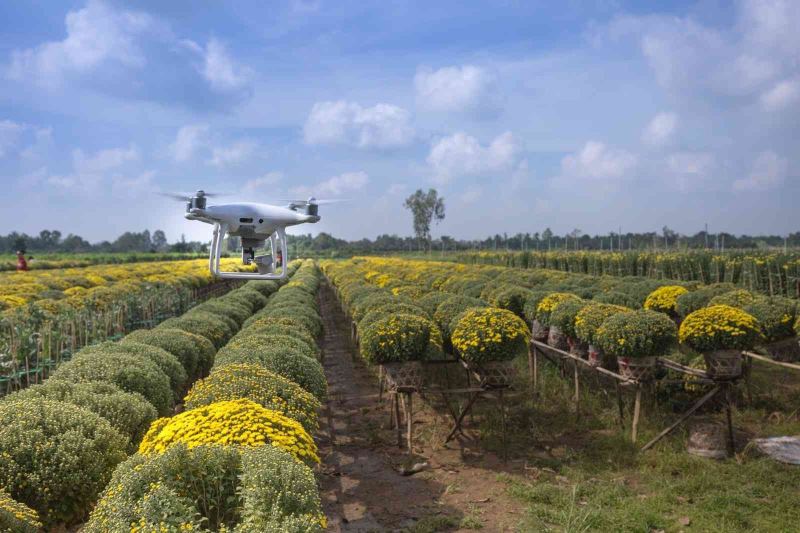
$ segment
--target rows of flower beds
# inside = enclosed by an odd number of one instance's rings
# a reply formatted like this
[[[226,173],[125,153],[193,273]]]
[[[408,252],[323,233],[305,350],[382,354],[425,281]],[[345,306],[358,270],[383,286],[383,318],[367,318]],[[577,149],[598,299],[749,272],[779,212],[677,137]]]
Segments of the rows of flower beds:
[[[108,265],[170,261],[178,261],[202,258],[205,254],[191,252],[187,253],[173,252],[164,253],[122,252],[96,253],[52,253],[48,252],[44,253],[33,252],[35,259],[28,261],[28,268],[32,270],[43,270],[77,268],[98,265]],[[10,254],[8,260],[0,260],[0,272],[15,271],[17,267],[17,258]]]
[[[466,362],[478,365],[511,359],[523,352],[530,326],[532,337],[634,378],[643,379],[652,375],[656,357],[670,354],[697,367],[705,363],[711,377],[736,377],[741,370],[741,351],[758,347],[778,358],[797,358],[798,300],[781,297],[768,297],[724,283],[705,285],[630,277],[593,276],[552,271],[381,258],[358,258],[344,262],[324,262],[321,266],[336,287],[343,305],[357,325],[363,355],[368,361],[380,364],[436,358],[439,345],[460,355]]]
[[[71,525],[89,519],[82,531],[318,531],[325,525],[311,465],[317,462],[316,447],[309,433],[317,428],[316,411],[327,390],[315,340],[321,329],[315,298],[320,273],[312,262],[290,265],[291,280],[282,286],[277,282],[253,282],[151,329],[134,332],[117,343],[107,343],[82,350],[73,360],[61,366],[48,381],[0,400],[0,530],[31,531],[60,524]],[[182,411],[170,417],[182,397]]]

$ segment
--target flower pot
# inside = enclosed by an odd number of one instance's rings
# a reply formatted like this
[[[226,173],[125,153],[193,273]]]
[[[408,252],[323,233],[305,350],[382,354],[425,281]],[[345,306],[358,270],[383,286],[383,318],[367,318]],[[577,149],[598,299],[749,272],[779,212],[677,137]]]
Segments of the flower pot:
[[[568,337],[567,340],[569,347],[569,353],[583,359],[588,359],[588,344],[582,342],[576,339]]]
[[[777,361],[791,362],[800,360],[800,343],[797,337],[792,337],[771,343],[765,346],[766,349],[772,358]]]
[[[403,362],[386,363],[381,366],[387,381],[388,389],[407,388],[415,389],[419,390],[422,386],[424,376],[422,363],[418,361],[407,361]]]
[[[566,352],[569,348],[567,341],[567,337],[561,331],[557,326],[550,326],[547,340],[547,344],[552,347]]]
[[[590,365],[594,367],[598,367],[602,365],[603,355],[601,351],[593,345],[589,344],[587,351],[587,359]]]
[[[618,358],[619,373],[627,379],[641,381],[649,381],[653,376],[657,358],[653,356],[639,358],[621,357]]]
[[[706,364],[708,376],[712,379],[721,380],[726,380],[738,378],[742,372],[742,355],[740,350],[718,350],[711,352],[707,352],[703,354]]]
[[[532,336],[533,339],[540,342],[547,342],[549,332],[549,328],[542,325],[538,320],[534,319],[531,326]]]
[[[687,446],[687,452],[693,455],[707,458],[720,459],[725,459],[728,455],[727,431],[725,427],[717,423],[704,421],[699,421],[691,424]]]
[[[491,388],[493,387],[498,388],[510,386],[517,373],[517,368],[512,359],[507,361],[489,361],[480,363],[480,364],[468,362],[467,365],[478,380],[481,386]]]

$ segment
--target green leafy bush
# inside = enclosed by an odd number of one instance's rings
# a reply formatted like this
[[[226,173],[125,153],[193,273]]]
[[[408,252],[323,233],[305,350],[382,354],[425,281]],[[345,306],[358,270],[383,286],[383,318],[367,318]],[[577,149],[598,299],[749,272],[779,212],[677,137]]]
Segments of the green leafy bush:
[[[188,317],[197,316],[212,317],[224,323],[228,332],[228,338],[238,331],[240,327],[239,323],[233,318],[227,315],[228,314],[214,313],[201,308],[195,307],[186,312],[181,318]]]
[[[263,347],[267,347],[275,349],[292,350],[302,353],[308,357],[314,359],[318,358],[319,350],[316,344],[310,346],[302,340],[287,334],[264,334],[254,333],[231,340],[227,347],[233,348],[256,349]]]
[[[511,285],[503,285],[500,289],[493,292],[490,301],[494,306],[509,310],[521,318],[524,318],[524,306],[526,301],[531,296],[533,291],[523,287]]]
[[[86,517],[97,495],[107,483],[115,466],[126,457],[127,439],[114,429],[109,422],[92,412],[72,404],[41,399],[29,399],[25,401],[12,401],[0,402],[0,484],[17,500],[36,510],[45,524],[49,526],[62,522],[68,524],[78,523]]]
[[[252,280],[247,283],[247,287],[257,291],[263,296],[268,297],[279,289],[279,285],[276,281],[272,280]]]
[[[743,308],[748,305],[753,303],[756,299],[756,295],[744,289],[736,289],[738,290],[729,291],[714,297],[709,301],[708,306],[723,305],[738,308]]]
[[[577,338],[585,343],[595,345],[597,342],[596,335],[597,331],[606,319],[620,313],[632,312],[630,308],[624,306],[601,303],[591,302],[578,312],[575,318],[575,333]]]
[[[678,316],[684,318],[692,312],[707,306],[713,298],[736,289],[731,283],[720,283],[702,287],[696,290],[680,295],[677,299],[675,306]]]
[[[22,503],[16,501],[4,490],[0,487],[0,530],[4,533],[38,533],[43,526],[39,519],[38,514],[34,510]]]
[[[358,323],[359,330],[367,327],[378,320],[393,314],[408,314],[418,316],[425,318],[429,318],[429,316],[422,308],[415,305],[400,303],[391,303],[379,306],[369,311]]]
[[[266,306],[268,301],[267,297],[256,290],[246,285],[244,287],[231,291],[217,299],[224,302],[232,302],[244,307],[248,310],[250,314],[254,313]]]
[[[212,342],[214,346],[218,349],[225,344],[235,333],[225,321],[216,315],[210,313],[200,312],[196,312],[168,319],[161,323],[156,329],[176,328],[185,331],[202,336]]]
[[[726,305],[713,305],[696,311],[687,316],[681,324],[679,334],[680,341],[700,352],[730,349],[751,349],[760,339],[760,330],[758,322],[755,318],[741,309]]]
[[[617,291],[608,291],[606,292],[600,292],[593,297],[593,301],[606,304],[621,306],[631,309],[636,309],[640,307],[640,305],[636,297],[626,293]]]
[[[552,292],[540,300],[539,304],[537,306],[536,318],[544,327],[549,327],[550,325],[551,314],[559,304],[568,300],[580,300],[580,298],[574,294],[570,293],[556,292]]]
[[[130,333],[121,340],[122,343],[133,342],[155,346],[173,354],[183,366],[191,380],[206,374],[212,365],[216,350],[210,340],[204,337],[175,328],[161,328],[149,330],[137,330]]]
[[[451,297],[453,295],[446,292],[434,291],[423,296],[419,301],[415,302],[432,318],[439,305]]]
[[[782,297],[767,298],[757,298],[753,303],[744,307],[744,311],[754,317],[758,321],[761,334],[766,342],[776,342],[794,336],[793,326],[797,315],[797,301]]]
[[[387,291],[383,291],[378,293],[372,294],[361,300],[354,306],[351,313],[354,321],[358,322],[372,309],[386,304],[399,303],[411,303],[411,301],[405,298],[396,296]]]
[[[568,299],[556,305],[551,314],[550,319],[550,324],[559,328],[568,338],[577,339],[575,324],[576,317],[579,312],[591,302],[581,299]]]
[[[170,382],[168,376],[154,363],[149,359],[123,352],[107,353],[84,353],[80,352],[74,359],[60,365],[49,379],[56,380],[64,380],[72,382],[86,382],[97,381],[111,383],[126,391],[138,393],[145,397],[156,409],[161,416],[165,415],[172,410],[173,402],[173,395],[170,389]]]
[[[245,398],[278,412],[301,423],[310,434],[318,429],[317,411],[322,405],[312,394],[303,389],[300,385],[257,364],[224,365],[216,369],[206,378],[195,383],[185,398],[185,405],[187,409],[208,405],[215,402]]]
[[[301,306],[293,306],[285,308],[273,308],[269,307],[260,312],[249,321],[245,323],[245,327],[256,320],[264,318],[273,318],[277,319],[284,318],[291,318],[303,322],[315,338],[322,333],[322,321],[318,314],[312,309]]]
[[[452,340],[453,346],[464,360],[476,363],[511,360],[521,354],[527,353],[527,347],[531,336],[525,321],[511,311],[504,309],[487,307],[469,310],[462,315],[453,331]]]
[[[231,300],[226,301],[222,298],[217,298],[206,301],[194,307],[191,311],[202,311],[225,317],[231,317],[236,323],[238,328],[252,315],[252,311],[247,307],[235,301]]]
[[[59,380],[47,380],[43,384],[31,386],[7,396],[3,401],[31,401],[37,399],[42,399],[72,404],[89,410],[105,419],[120,433],[130,440],[129,450],[133,452],[150,425],[158,416],[156,409],[141,394],[126,392],[111,383],[99,382],[75,383]]]
[[[258,316],[253,320],[246,323],[241,332],[251,331],[259,331],[259,328],[284,327],[292,331],[297,330],[302,331],[311,338],[316,338],[308,324],[308,323],[296,317],[284,317]]]
[[[375,322],[360,333],[360,350],[362,355],[369,363],[378,364],[397,362],[421,360],[425,358],[431,331],[429,321],[418,316],[403,314],[398,314],[385,317]]]
[[[675,344],[677,336],[676,325],[667,315],[652,310],[637,310],[625,313],[619,313],[607,318],[596,332],[595,338],[598,345],[606,354],[619,357],[638,358],[663,355]]]
[[[237,347],[227,347],[218,352],[214,369],[230,364],[250,363],[259,365],[298,384],[323,402],[327,394],[327,383],[322,365],[318,361],[307,356],[302,352],[265,346],[253,349]]]
[[[133,342],[120,343],[112,342],[106,342],[89,346],[82,349],[78,354],[91,354],[96,353],[102,355],[114,353],[125,353],[148,359],[157,365],[168,377],[170,381],[170,385],[176,400],[180,398],[185,388],[188,378],[185,370],[176,357],[165,350],[151,345]]]
[[[536,318],[537,308],[542,299],[549,295],[552,291],[548,290],[540,290],[532,290],[528,296],[523,307],[523,311],[524,317],[528,322],[532,322]]]
[[[441,331],[444,336],[449,339],[456,324],[454,322],[460,315],[469,309],[473,308],[486,307],[487,305],[483,300],[457,295],[453,295],[439,305],[433,317],[434,321]]]
[[[230,343],[235,343],[240,339],[254,335],[288,335],[295,339],[304,342],[313,353],[318,353],[318,348],[317,341],[305,327],[297,323],[283,324],[276,323],[273,321],[266,321],[255,325],[251,325],[241,331],[231,339]]]
[[[190,449],[176,444],[160,455],[148,457],[134,455],[119,467],[84,529],[84,533],[105,533],[111,531],[129,531],[132,523],[145,531],[214,531],[225,530],[239,533],[258,532],[322,532],[325,522],[313,472],[286,452],[272,446],[252,448],[207,445]]]

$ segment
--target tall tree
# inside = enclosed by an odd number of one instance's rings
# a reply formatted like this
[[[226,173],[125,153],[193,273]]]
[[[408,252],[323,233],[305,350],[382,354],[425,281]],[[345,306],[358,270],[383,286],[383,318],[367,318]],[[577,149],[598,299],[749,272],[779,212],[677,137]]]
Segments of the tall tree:
[[[440,197],[435,189],[429,189],[426,194],[421,188],[405,199],[404,207],[410,210],[413,216],[413,228],[421,250],[423,243],[430,246],[431,235],[430,230],[432,221],[435,220],[437,223],[445,218],[445,211],[444,198]]]
[[[161,230],[155,230],[152,236],[152,245],[155,250],[161,252],[166,251],[168,247],[168,242],[165,233]]]

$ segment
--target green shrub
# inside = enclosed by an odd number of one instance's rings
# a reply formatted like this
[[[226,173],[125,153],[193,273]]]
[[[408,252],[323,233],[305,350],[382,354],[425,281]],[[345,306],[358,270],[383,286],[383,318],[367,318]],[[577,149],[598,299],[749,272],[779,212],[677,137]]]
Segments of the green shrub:
[[[232,291],[216,299],[226,303],[233,303],[247,309],[250,315],[265,307],[270,299],[254,289],[249,288],[246,284],[244,287]]]
[[[530,323],[535,319],[538,306],[542,299],[549,295],[552,291],[548,290],[532,290],[530,295],[528,295],[523,307],[524,318]]]
[[[428,320],[418,316],[403,314],[394,314],[376,321],[360,333],[360,351],[362,355],[369,363],[376,364],[421,360],[425,358],[431,332]]]
[[[697,290],[688,292],[679,296],[676,302],[675,308],[679,317],[684,318],[692,312],[707,306],[713,298],[731,291],[735,289],[734,285],[727,283],[720,283],[699,288]]]
[[[41,399],[29,399],[25,401],[0,402],[0,484],[17,500],[37,511],[45,524],[49,526],[59,523],[73,524],[82,521],[88,513],[97,495],[107,483],[115,466],[126,457],[127,439],[114,429],[109,422],[92,412],[71,404]]]
[[[250,317],[252,313],[249,308],[235,301],[231,300],[226,301],[221,298],[206,301],[198,305],[191,310],[194,312],[201,311],[210,313],[224,317],[231,317],[236,323],[238,328]]]
[[[248,321],[243,328],[242,332],[250,330],[257,331],[263,327],[279,327],[284,326],[292,330],[301,330],[307,335],[312,338],[316,338],[313,333],[312,329],[307,322],[297,317],[261,316],[256,316],[252,321]]]
[[[410,302],[408,300],[395,296],[389,292],[390,291],[382,290],[383,291],[368,296],[360,300],[356,303],[351,311],[352,318],[355,322],[359,322],[368,312],[374,308],[387,304],[403,302],[408,303]]]
[[[16,501],[4,490],[0,487],[0,530],[4,533],[37,533],[41,531],[42,525],[36,512],[26,505]]]
[[[597,331],[606,319],[619,313],[632,312],[630,308],[623,306],[603,303],[591,302],[578,312],[575,318],[575,330],[576,338],[588,344],[597,345],[596,335]]]
[[[313,307],[316,305],[316,298],[314,294],[309,292],[305,289],[299,287],[285,286],[270,298],[267,305],[273,305],[277,303],[292,302],[310,306]]]
[[[268,308],[258,313],[252,320],[245,323],[245,327],[248,327],[251,323],[263,318],[272,318],[276,319],[287,318],[291,318],[303,322],[315,338],[321,334],[322,330],[322,321],[318,314],[314,311],[305,307],[295,306],[294,307],[273,309]]]
[[[636,297],[626,293],[617,291],[609,291],[607,292],[602,292],[597,294],[593,297],[593,301],[600,303],[625,307],[631,309],[637,309],[641,306]]]
[[[452,296],[450,293],[437,291],[433,291],[428,293],[415,303],[418,305],[432,318],[438,306]]]
[[[227,347],[218,352],[214,369],[230,364],[251,363],[260,365],[267,369],[296,383],[323,402],[327,394],[327,383],[322,365],[316,360],[307,356],[302,352],[265,346],[254,349],[235,347]]]
[[[122,343],[133,342],[151,345],[165,350],[175,356],[183,366],[191,380],[206,374],[211,367],[216,350],[210,340],[204,337],[175,328],[160,328],[149,330],[137,330],[130,333],[121,340]]]
[[[166,415],[172,410],[173,402],[173,395],[170,389],[170,382],[168,376],[154,363],[146,358],[122,352],[108,353],[78,353],[75,358],[60,365],[52,375],[50,379],[74,382],[81,382],[100,381],[114,384],[125,391],[139,393],[147,399],[156,409],[161,416]]]
[[[762,335],[767,343],[779,341],[794,336],[793,326],[797,315],[797,301],[782,297],[767,298],[758,298],[752,303],[744,307],[745,312],[756,318]]]
[[[268,297],[279,289],[279,286],[277,282],[272,280],[251,280],[245,286],[249,288],[257,291],[264,296]]]
[[[231,339],[230,343],[236,343],[238,339],[254,335],[288,335],[306,344],[313,353],[318,353],[319,348],[315,339],[305,327],[297,323],[283,324],[275,323],[271,322],[263,322],[256,325],[252,325],[242,330]]]
[[[537,306],[536,318],[544,327],[549,327],[552,313],[558,305],[567,300],[580,300],[580,298],[574,294],[561,292],[552,292],[540,300],[539,304]]]
[[[689,292],[685,287],[677,285],[665,285],[655,290],[648,295],[643,305],[644,308],[672,315],[676,314],[676,304],[677,300],[680,296]]]
[[[218,321],[222,321],[225,325],[227,329],[229,338],[239,330],[240,326],[236,320],[226,314],[214,313],[198,308],[192,308],[181,317],[203,316],[206,317],[213,317]]]
[[[172,390],[176,400],[180,398],[186,386],[188,378],[185,370],[176,357],[165,350],[151,345],[133,342],[118,343],[114,342],[106,342],[89,346],[82,349],[78,354],[88,354],[97,353],[103,355],[113,353],[126,353],[151,360],[168,376]]]
[[[452,333],[452,329],[454,320],[467,310],[472,308],[487,307],[486,303],[479,299],[456,295],[449,298],[440,304],[434,314],[434,321],[441,331],[444,336],[449,339]]]
[[[359,330],[367,327],[376,321],[392,314],[408,314],[418,316],[425,318],[430,318],[428,314],[419,306],[403,303],[389,303],[374,308],[367,313],[358,323]]]
[[[521,318],[524,318],[524,306],[526,301],[531,296],[533,291],[523,287],[511,285],[503,285],[500,289],[493,292],[490,300],[493,305],[497,307],[509,310]]]
[[[109,531],[129,531],[133,523],[145,531],[209,531],[225,530],[239,533],[254,532],[321,532],[324,518],[313,472],[289,454],[273,446],[246,448],[209,445],[189,449],[177,444],[162,454],[148,457],[134,455],[119,467],[84,529],[84,533],[105,533]]]
[[[575,324],[576,317],[579,312],[591,302],[581,299],[568,299],[556,305],[551,314],[550,319],[550,324],[559,328],[568,338],[577,339]]]
[[[232,348],[255,349],[263,347],[286,350],[294,350],[304,354],[309,358],[316,359],[319,355],[319,350],[316,344],[310,346],[302,340],[285,333],[283,334],[266,334],[252,333],[254,334],[245,335],[232,340],[227,346]]]
[[[696,311],[687,316],[680,325],[679,337],[681,342],[700,352],[733,349],[750,349],[759,341],[761,336],[758,321],[752,316],[741,309],[726,305],[713,305]]]
[[[453,347],[464,360],[476,363],[511,360],[519,355],[527,352],[528,343],[530,339],[530,333],[524,320],[511,311],[504,309],[487,307],[470,310],[462,315],[453,331],[452,340]]]
[[[756,295],[744,289],[736,289],[738,290],[729,291],[714,297],[709,301],[708,306],[723,305],[739,308],[743,308],[748,305],[753,303],[756,299]]]
[[[168,319],[161,323],[156,329],[176,328],[185,331],[202,336],[212,342],[217,350],[226,343],[235,333],[224,320],[217,316],[210,313],[197,312]]]
[[[99,382],[75,383],[59,380],[47,380],[43,384],[31,386],[7,396],[3,401],[28,401],[41,399],[67,403],[87,409],[105,419],[121,434],[127,437],[130,441],[129,451],[133,452],[150,425],[158,416],[156,409],[141,394],[126,392],[111,383]]]
[[[187,409],[208,405],[215,402],[245,398],[278,412],[301,423],[310,434],[318,429],[317,411],[322,405],[312,394],[293,381],[272,372],[257,364],[224,365],[216,369],[206,378],[195,383],[185,398],[185,405]]]
[[[631,312],[615,314],[604,321],[596,333],[596,341],[599,346],[606,354],[619,357],[638,358],[663,355],[675,344],[677,336],[676,325],[667,315],[655,311],[645,310],[636,310]]]

